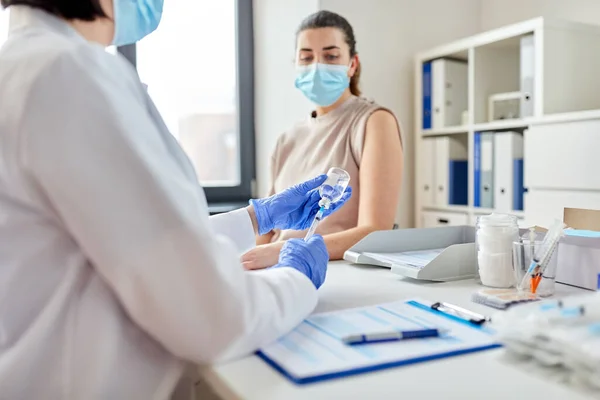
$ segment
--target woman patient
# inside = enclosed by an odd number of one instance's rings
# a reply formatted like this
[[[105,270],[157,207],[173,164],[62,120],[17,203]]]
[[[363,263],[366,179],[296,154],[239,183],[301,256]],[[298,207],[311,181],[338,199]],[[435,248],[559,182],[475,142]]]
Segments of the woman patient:
[[[393,228],[399,199],[403,162],[403,152],[399,125],[393,113],[377,104],[360,97],[359,82],[361,67],[352,26],[342,16],[326,11],[320,11],[306,18],[298,29],[296,57],[297,69],[296,86],[316,107],[309,117],[293,126],[279,138],[271,162],[272,175],[271,194],[314,176],[327,172],[330,167],[340,167],[350,173],[353,196],[338,212],[320,222],[317,233],[323,235],[332,260],[341,259],[346,250],[373,231]],[[256,269],[268,267],[276,264],[284,240],[295,237],[303,237],[305,232],[293,231],[275,231],[257,238],[257,247],[241,257],[246,269]]]

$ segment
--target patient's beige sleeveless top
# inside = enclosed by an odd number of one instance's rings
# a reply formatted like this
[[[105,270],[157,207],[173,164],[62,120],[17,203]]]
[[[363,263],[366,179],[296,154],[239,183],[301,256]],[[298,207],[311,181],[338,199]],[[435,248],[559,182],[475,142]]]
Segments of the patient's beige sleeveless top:
[[[353,194],[350,200],[338,211],[322,221],[316,231],[322,235],[343,231],[357,226],[360,189],[359,173],[367,120],[377,110],[391,111],[363,98],[352,96],[337,108],[322,116],[318,116],[313,112],[311,116],[280,136],[271,160],[272,182],[269,194],[279,192],[291,186],[325,173],[332,167],[342,168],[350,174]],[[272,241],[283,240],[295,237],[303,237],[305,232],[291,231],[276,231]]]

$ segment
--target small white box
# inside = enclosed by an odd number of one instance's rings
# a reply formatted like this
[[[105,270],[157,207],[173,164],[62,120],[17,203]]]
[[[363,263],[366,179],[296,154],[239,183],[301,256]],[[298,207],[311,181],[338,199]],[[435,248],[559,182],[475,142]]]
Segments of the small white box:
[[[558,265],[556,278],[556,282],[591,290],[598,290],[600,286],[600,238],[567,236],[559,241],[558,252]]]
[[[574,236],[568,235],[559,241],[556,282],[591,290],[600,290],[600,237],[596,237]],[[583,230],[600,231],[600,211],[579,209],[565,208],[563,220],[567,226],[577,229]]]
[[[511,92],[507,93],[499,93],[490,96],[488,100],[488,120],[489,122],[508,119],[515,119],[520,117],[520,105],[522,96],[522,92]]]

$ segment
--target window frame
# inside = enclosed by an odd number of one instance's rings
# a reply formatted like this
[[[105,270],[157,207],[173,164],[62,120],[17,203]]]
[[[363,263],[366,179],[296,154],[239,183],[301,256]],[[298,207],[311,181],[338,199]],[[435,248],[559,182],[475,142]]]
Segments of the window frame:
[[[220,209],[224,208],[233,209],[246,205],[249,199],[256,196],[255,190],[256,184],[255,140],[254,77],[254,44],[253,11],[252,0],[236,0],[236,51],[237,61],[236,70],[238,86],[237,101],[238,123],[239,140],[238,147],[240,182],[238,186],[203,186],[209,205],[219,205]],[[131,62],[133,66],[137,68],[137,59],[136,44],[116,48],[118,52]]]

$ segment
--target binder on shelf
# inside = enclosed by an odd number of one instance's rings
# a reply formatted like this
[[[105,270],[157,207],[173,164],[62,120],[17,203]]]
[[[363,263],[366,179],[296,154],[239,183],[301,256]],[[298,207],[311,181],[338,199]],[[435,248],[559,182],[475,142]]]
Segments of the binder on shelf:
[[[449,187],[448,191],[449,195],[448,203],[451,205],[468,205],[468,160],[449,160]]]
[[[480,146],[480,187],[481,185],[480,199],[481,207],[486,208],[494,208],[494,133],[492,132],[481,133]]]
[[[435,155],[434,159],[435,177],[435,187],[434,200],[435,206],[442,207],[452,204],[454,197],[450,190],[454,190],[458,191],[460,197],[466,186],[464,176],[459,175],[467,168],[462,166],[460,162],[467,163],[468,157],[467,136],[442,136],[435,139]],[[457,178],[459,182],[454,182],[454,172],[458,172]],[[454,161],[459,161],[458,165],[455,165]],[[457,203],[460,205],[465,205],[468,203]],[[453,171],[456,166],[457,171]]]
[[[421,204],[426,207],[430,207],[434,205],[435,175],[435,156],[436,158],[435,144],[436,138],[423,138],[421,142],[420,155],[420,168]]]
[[[522,96],[520,106],[521,118],[533,116],[534,114],[534,104],[536,100],[534,95],[535,87],[535,82],[534,78],[535,74],[535,59],[534,36],[532,33],[521,38],[520,45],[520,89]]]
[[[523,136],[517,132],[496,132],[494,138],[494,191],[494,208],[497,212],[504,213],[508,213],[518,209],[519,205],[518,193],[523,191],[516,186],[521,182],[522,189],[522,174],[520,180],[516,169],[515,160],[523,159]]]
[[[474,135],[474,207],[481,207],[481,132],[475,132]]]
[[[524,160],[522,158],[513,160],[513,181],[514,185],[513,194],[513,204],[514,210],[523,211],[524,209],[524,195],[525,191],[524,182]]]
[[[450,149],[450,138],[446,136],[447,137],[439,137],[435,138],[434,177],[435,186],[434,197],[434,205],[440,207],[444,207],[448,205],[448,188]]]
[[[472,278],[475,274],[477,266],[475,243],[475,227],[469,226],[448,226],[444,227],[382,231],[372,232],[344,253],[344,259],[353,263],[390,268],[392,272],[413,279],[433,281],[449,281]]]
[[[468,63],[461,61],[441,58],[431,62],[431,107],[433,111],[431,125],[432,128],[441,128],[451,126],[458,126],[462,124],[462,115],[464,111],[468,109]]]
[[[425,62],[422,66],[422,81],[423,111],[423,119],[422,123],[423,129],[430,129],[432,126],[432,101],[431,97],[432,93],[432,79],[431,62]]]

